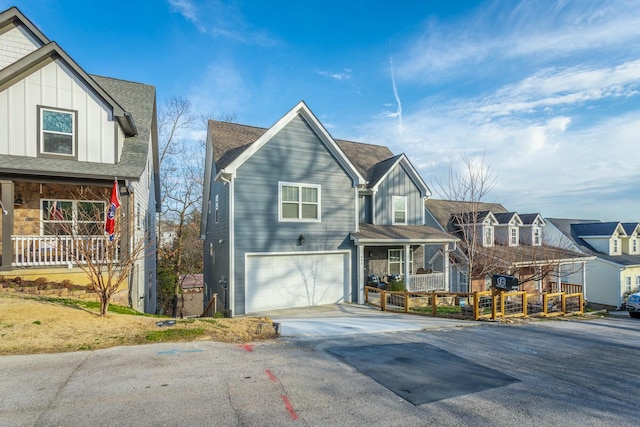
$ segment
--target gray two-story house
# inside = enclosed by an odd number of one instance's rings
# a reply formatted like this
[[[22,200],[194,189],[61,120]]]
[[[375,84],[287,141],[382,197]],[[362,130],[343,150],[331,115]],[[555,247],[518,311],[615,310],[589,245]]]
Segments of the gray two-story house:
[[[425,245],[435,245],[446,252],[452,249],[457,238],[425,225],[424,201],[431,193],[405,154],[395,155],[386,147],[334,139],[303,101],[267,129],[211,120],[208,125],[201,232],[204,243],[205,303],[216,293],[220,302],[219,307],[232,315],[253,313],[267,310],[346,302],[363,302],[365,286],[370,276],[400,277],[411,290],[446,289],[448,283],[447,270],[437,272],[425,267]]]

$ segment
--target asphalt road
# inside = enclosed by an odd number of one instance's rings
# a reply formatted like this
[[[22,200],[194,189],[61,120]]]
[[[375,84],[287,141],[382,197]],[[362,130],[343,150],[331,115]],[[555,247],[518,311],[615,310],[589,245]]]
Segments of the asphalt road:
[[[206,342],[150,345],[64,354],[0,357],[0,426],[378,426],[638,426],[640,375],[640,321],[624,318],[584,321],[548,321],[511,325],[484,324],[473,327],[443,327],[421,331],[292,338],[246,346]]]

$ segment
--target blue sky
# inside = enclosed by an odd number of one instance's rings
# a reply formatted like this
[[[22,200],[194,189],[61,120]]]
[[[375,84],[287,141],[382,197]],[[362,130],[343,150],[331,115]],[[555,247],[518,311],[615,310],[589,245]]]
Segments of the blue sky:
[[[239,123],[267,128],[303,99],[335,138],[388,145],[394,153],[406,153],[435,194],[435,179],[445,179],[450,168],[461,168],[461,154],[474,158],[483,156],[497,173],[496,185],[485,201],[503,203],[508,209],[522,213],[540,212],[545,217],[590,218],[608,221],[640,221],[640,1],[427,1],[301,1],[131,0],[114,7],[111,2],[64,0],[0,1],[0,10],[15,5],[88,72],[156,85],[159,105],[174,95],[191,99],[195,112],[205,114],[235,114]]]

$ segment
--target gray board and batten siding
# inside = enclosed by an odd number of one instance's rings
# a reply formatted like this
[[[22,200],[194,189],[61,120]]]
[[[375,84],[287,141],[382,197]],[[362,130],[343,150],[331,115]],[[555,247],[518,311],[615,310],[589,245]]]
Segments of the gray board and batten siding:
[[[297,116],[267,142],[238,168],[234,183],[235,199],[234,209],[235,281],[235,314],[244,314],[245,300],[245,262],[247,253],[316,252],[336,250],[349,250],[351,265],[357,265],[354,247],[348,235],[356,228],[355,191],[352,180],[312,129],[301,116]],[[321,185],[320,200],[321,222],[279,222],[278,200],[279,182]],[[357,297],[357,272],[351,270],[351,294]],[[300,235],[304,235],[306,241],[300,247],[297,242]]]
[[[378,189],[374,197],[375,209],[375,224],[382,225],[391,225],[393,216],[393,196],[406,196],[406,204],[407,225],[423,225],[423,214],[424,206],[422,197],[420,191],[408,174],[401,162],[392,168],[386,178],[379,184]]]

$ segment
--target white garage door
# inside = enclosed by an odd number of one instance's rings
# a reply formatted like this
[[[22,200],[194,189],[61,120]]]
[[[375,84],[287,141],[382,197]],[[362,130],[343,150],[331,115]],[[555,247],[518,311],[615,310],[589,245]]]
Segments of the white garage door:
[[[246,313],[285,308],[303,307],[316,305],[337,303],[344,301],[348,286],[348,253],[339,253],[288,254],[280,255],[248,255],[246,267],[246,284],[245,305]]]

